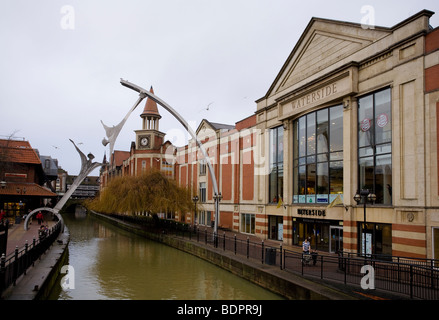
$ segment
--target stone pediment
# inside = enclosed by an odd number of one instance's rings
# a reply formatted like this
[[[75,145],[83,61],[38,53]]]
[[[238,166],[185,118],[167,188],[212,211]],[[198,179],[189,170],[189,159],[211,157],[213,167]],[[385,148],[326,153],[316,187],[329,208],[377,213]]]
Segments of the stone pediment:
[[[379,27],[374,29],[363,29],[360,24],[313,18],[285,63],[283,67],[272,86],[269,95],[273,95],[293,86],[321,71],[324,70],[365,47],[389,33],[388,29]]]

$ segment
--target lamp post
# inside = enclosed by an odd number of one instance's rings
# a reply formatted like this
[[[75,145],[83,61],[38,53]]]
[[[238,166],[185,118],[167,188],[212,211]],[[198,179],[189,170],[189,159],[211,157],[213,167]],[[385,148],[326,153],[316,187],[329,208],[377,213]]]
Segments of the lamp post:
[[[192,199],[194,203],[195,207],[194,215],[192,219],[192,225],[195,232],[195,218],[197,210],[197,203],[199,199],[199,198],[196,194]]]
[[[366,224],[366,205],[367,201],[371,202],[372,203],[376,201],[376,196],[373,192],[372,194],[368,189],[363,189],[361,190],[355,194],[354,199],[359,205],[361,201],[363,201],[364,213],[364,223],[362,229],[362,233],[364,237],[363,241],[363,253],[366,259],[366,236],[365,232]]]

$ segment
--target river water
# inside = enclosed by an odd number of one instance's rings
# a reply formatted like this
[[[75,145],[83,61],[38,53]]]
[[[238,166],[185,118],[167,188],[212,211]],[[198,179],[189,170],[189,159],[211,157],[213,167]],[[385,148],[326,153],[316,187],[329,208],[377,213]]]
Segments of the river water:
[[[266,299],[264,300],[282,299],[282,297],[199,258],[181,251],[136,235],[116,227],[93,216],[78,212],[63,215],[64,221],[70,232],[68,263],[74,272],[69,271],[69,277],[74,280],[69,283],[69,288],[62,289],[61,284],[61,278],[66,274],[60,274],[49,299],[62,300],[128,299],[133,300],[221,300],[232,299],[253,300]]]

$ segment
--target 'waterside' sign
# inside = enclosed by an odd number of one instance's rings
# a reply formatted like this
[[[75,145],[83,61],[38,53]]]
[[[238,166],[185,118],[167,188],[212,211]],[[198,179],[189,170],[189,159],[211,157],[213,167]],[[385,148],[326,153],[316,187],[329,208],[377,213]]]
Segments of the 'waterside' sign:
[[[280,120],[288,118],[294,115],[323,104],[340,99],[356,91],[353,82],[354,69],[350,71],[347,71],[335,77],[330,81],[313,86],[313,88],[309,88],[302,91],[297,91],[292,95],[287,94],[283,97],[279,98],[278,118]]]
[[[300,215],[312,216],[316,216],[325,217],[326,215],[326,214],[325,210],[319,209],[298,209],[297,212]]]
[[[293,101],[292,102],[292,106],[293,110],[303,108],[307,106],[337,93],[337,82],[335,82],[330,84],[303,96]]]

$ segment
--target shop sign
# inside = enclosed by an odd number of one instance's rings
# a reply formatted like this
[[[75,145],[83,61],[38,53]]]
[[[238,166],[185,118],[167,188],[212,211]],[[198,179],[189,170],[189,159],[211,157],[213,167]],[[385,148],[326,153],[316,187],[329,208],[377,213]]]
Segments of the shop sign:
[[[388,118],[387,114],[385,114],[383,113],[378,116],[376,121],[378,126],[382,128],[386,126],[388,123]]]
[[[326,215],[326,214],[325,210],[319,209],[298,209],[297,212],[299,215],[314,216],[318,216],[325,217]]]
[[[337,82],[334,82],[330,84],[316,90],[297,99],[292,102],[293,110],[303,108],[311,104],[318,102],[323,99],[333,95],[337,93]]]
[[[360,126],[361,130],[364,132],[368,131],[369,130],[371,126],[371,122],[370,119],[366,118],[365,119],[361,121]]]

